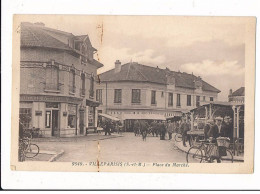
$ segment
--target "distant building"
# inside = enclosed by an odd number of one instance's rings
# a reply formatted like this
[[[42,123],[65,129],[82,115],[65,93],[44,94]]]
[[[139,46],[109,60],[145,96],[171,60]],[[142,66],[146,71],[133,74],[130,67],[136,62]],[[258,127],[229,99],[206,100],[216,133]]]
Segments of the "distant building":
[[[232,89],[231,88],[228,96],[229,103],[230,102],[239,102],[244,103],[245,93],[245,87],[240,87],[240,88],[233,92],[232,93]]]
[[[86,127],[95,127],[97,124],[97,113],[96,108],[99,104],[95,99],[95,81],[97,69],[104,66],[93,58],[93,55],[96,50],[91,44],[88,35],[78,36],[65,32],[45,27],[43,23],[21,23],[21,30],[20,61],[20,121],[25,127],[30,128],[32,127],[39,128],[43,136],[70,136],[84,134]]]
[[[140,117],[153,117],[157,115],[162,115],[165,117],[181,116],[183,112],[186,112],[200,105],[201,102],[212,101],[216,101],[220,91],[211,85],[204,81],[203,81],[201,77],[191,74],[172,71],[167,68],[163,69],[142,65],[135,62],[122,65],[118,59],[115,63],[115,68],[99,75],[100,82],[97,86],[96,95],[96,100],[102,104],[98,107],[98,112],[111,115],[123,120],[140,116]]]

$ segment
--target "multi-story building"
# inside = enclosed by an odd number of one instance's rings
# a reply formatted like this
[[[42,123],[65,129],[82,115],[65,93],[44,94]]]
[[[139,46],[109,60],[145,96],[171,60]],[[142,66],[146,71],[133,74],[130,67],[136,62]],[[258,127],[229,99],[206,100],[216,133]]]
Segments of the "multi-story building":
[[[97,114],[96,107],[100,104],[95,101],[96,70],[104,65],[93,59],[93,55],[97,50],[92,46],[88,35],[76,36],[70,33],[65,32],[45,27],[44,23],[21,23],[21,30],[20,59],[20,121],[25,127],[32,128],[30,127],[40,128],[40,131],[43,136],[67,136],[85,134],[85,128],[94,127],[97,125]]]
[[[244,103],[245,91],[245,87],[240,87],[240,88],[233,92],[232,93],[232,89],[230,89],[230,91],[228,97],[229,102],[235,102]]]
[[[100,82],[97,86],[96,95],[96,100],[100,102],[101,104],[98,109],[98,113],[106,113],[122,120],[141,117],[159,117],[162,115],[165,117],[181,116],[183,112],[186,112],[200,105],[201,102],[212,101],[216,101],[218,96],[219,90],[202,80],[201,78],[191,74],[172,71],[167,68],[163,69],[143,65],[133,62],[122,65],[118,59],[115,63],[115,68],[99,75]]]

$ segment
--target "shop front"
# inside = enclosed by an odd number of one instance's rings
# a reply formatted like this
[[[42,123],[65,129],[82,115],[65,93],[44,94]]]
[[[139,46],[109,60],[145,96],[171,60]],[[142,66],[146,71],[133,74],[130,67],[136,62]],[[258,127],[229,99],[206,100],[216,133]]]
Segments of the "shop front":
[[[83,99],[74,97],[61,96],[41,95],[30,95],[20,94],[20,106],[19,115],[20,121],[23,125],[25,129],[30,129],[35,128],[39,129],[39,137],[55,137],[74,136],[79,134],[78,114],[80,113],[79,108],[83,101]]]

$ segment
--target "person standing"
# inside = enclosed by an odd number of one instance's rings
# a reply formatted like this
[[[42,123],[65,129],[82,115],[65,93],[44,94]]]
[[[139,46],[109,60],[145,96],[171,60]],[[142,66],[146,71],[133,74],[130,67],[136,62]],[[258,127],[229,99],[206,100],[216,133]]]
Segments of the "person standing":
[[[105,129],[105,135],[108,135],[106,134],[111,135],[110,128],[111,130],[111,122],[108,120],[106,120]]]
[[[190,129],[190,127],[188,123],[187,124],[187,120],[186,117],[183,117],[182,122],[180,128],[180,132],[181,130],[182,136],[183,146],[186,147],[187,147],[186,145],[187,137],[188,139],[187,134],[187,133]]]
[[[138,132],[140,128],[140,122],[137,120],[135,120],[134,123],[134,133],[136,137],[138,134]]]
[[[223,135],[224,134],[223,131],[222,119],[223,120],[221,117],[216,117],[215,119],[215,123],[211,128],[209,132],[209,137],[211,137],[215,139]]]
[[[147,121],[141,121],[140,124],[140,129],[143,141],[146,141],[147,134],[148,130],[148,126],[149,128]]]
[[[159,126],[160,132],[160,140],[165,140],[166,128],[165,121],[161,122]]]
[[[207,120],[207,121],[204,127],[204,138],[206,141],[209,137],[209,133],[211,128],[214,124],[214,120],[211,119]]]
[[[168,130],[167,128],[168,132],[169,140],[173,139],[172,138],[172,134],[174,130],[174,126],[172,122],[169,120],[168,125]]]
[[[156,123],[154,119],[153,122],[151,124],[151,132],[153,136],[153,138],[156,133]]]

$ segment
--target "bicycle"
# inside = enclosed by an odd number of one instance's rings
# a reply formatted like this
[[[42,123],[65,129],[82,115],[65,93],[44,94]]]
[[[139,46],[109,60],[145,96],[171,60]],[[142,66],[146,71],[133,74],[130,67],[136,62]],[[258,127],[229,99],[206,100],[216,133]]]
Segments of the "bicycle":
[[[19,139],[19,160],[21,161],[25,161],[25,158],[32,158],[36,157],[39,153],[39,146],[35,144],[32,144],[31,141],[32,138],[28,137],[23,137],[25,138]],[[30,134],[31,136],[33,135],[31,134]]]
[[[217,139],[217,145],[209,140],[200,140],[198,141],[202,143],[200,145],[191,147],[188,151],[186,157],[187,163],[200,163],[205,162],[212,163],[216,161],[219,163],[223,161],[224,162],[229,162],[233,163],[233,156],[232,152],[228,149],[229,145],[221,144]],[[220,147],[224,148],[226,153],[225,155],[219,154],[220,148]]]

